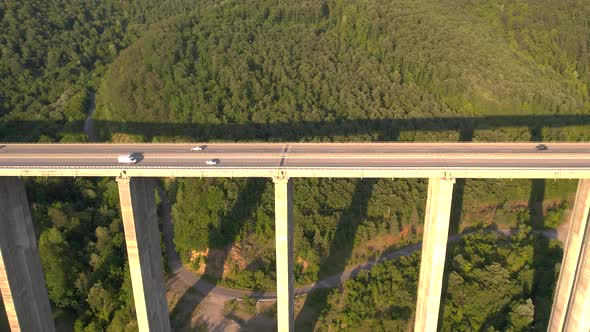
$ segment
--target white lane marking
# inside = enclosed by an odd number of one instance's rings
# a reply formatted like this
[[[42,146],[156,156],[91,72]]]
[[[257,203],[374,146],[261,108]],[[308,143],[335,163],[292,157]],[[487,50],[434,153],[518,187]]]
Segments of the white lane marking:
[[[448,154],[442,153],[413,154],[365,154],[361,153],[349,154],[297,154],[289,153],[289,159],[399,159],[432,159],[433,157],[439,159],[470,159],[474,158],[481,159],[512,159],[516,160],[539,159],[567,160],[572,159],[590,159],[590,154],[586,153],[554,153],[550,154],[538,153],[499,153],[495,154],[489,153]],[[263,159],[281,159],[284,155],[275,153],[271,155],[255,153],[251,154],[228,154],[230,155],[208,153],[195,155],[153,154],[143,154],[143,160],[150,159],[183,160],[187,159],[196,160],[203,160],[212,158],[227,159],[250,159],[254,160]],[[54,155],[49,154],[39,155],[15,154],[0,154],[0,160],[25,160],[62,159],[76,159],[93,160],[116,159],[119,154],[107,154],[103,155],[89,154],[62,155],[58,154]]]

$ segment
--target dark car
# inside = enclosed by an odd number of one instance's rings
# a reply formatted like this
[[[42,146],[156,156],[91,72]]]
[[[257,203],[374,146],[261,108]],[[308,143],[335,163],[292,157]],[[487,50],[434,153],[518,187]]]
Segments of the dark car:
[[[548,150],[548,147],[544,144],[540,144],[536,146],[535,149],[539,151],[543,151]]]

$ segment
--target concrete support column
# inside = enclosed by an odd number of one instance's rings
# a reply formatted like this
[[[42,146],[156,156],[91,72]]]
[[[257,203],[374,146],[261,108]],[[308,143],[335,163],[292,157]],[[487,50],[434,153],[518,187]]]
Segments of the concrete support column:
[[[564,249],[564,256],[556,289],[548,328],[550,332],[567,331],[590,331],[590,224],[588,220],[590,208],[590,179],[580,179],[571,216],[570,228]]]
[[[11,331],[54,331],[55,328],[37,246],[35,233],[23,182],[17,177],[0,177],[0,289]]]
[[[155,198],[155,180],[147,178],[133,178],[121,177],[117,178],[123,223],[135,305],[139,329],[141,331],[170,331],[170,324],[166,296],[166,292],[163,274],[163,266]]]
[[[425,216],[421,263],[420,270],[414,332],[435,332],[437,327],[441,296],[441,292],[445,262],[452,198],[454,179],[430,178],[428,185],[428,195]]]
[[[277,298],[277,309],[278,331],[294,331],[294,285],[293,262],[293,228],[292,205],[292,181],[287,178],[274,178],[275,188],[275,214],[276,252]]]

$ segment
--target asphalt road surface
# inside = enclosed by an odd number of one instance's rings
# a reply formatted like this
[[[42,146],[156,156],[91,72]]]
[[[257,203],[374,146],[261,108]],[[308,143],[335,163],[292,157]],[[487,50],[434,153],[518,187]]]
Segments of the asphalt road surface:
[[[0,167],[41,167],[45,166],[114,168],[123,166],[116,161],[118,155],[133,153],[141,157],[138,163],[124,166],[126,168],[158,167],[167,168],[265,168],[272,167],[291,168],[361,168],[418,167],[541,167],[584,168],[590,167],[590,143],[545,143],[548,149],[541,152],[535,148],[538,143],[201,143],[191,144],[0,144]],[[218,165],[206,165],[206,160],[218,160]],[[204,146],[202,151],[190,151],[194,146]]]

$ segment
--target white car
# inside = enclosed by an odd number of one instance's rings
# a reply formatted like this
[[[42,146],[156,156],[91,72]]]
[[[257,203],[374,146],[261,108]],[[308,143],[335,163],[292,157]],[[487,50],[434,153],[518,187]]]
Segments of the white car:
[[[194,151],[200,151],[204,150],[205,146],[196,146],[194,147],[193,147],[189,150]]]
[[[129,154],[125,155],[119,155],[117,158],[118,163],[127,164],[133,164],[138,162],[138,158],[136,157],[132,154]]]
[[[216,165],[220,162],[219,161],[218,159],[211,159],[209,160],[208,160],[205,162],[207,166],[208,165]]]

